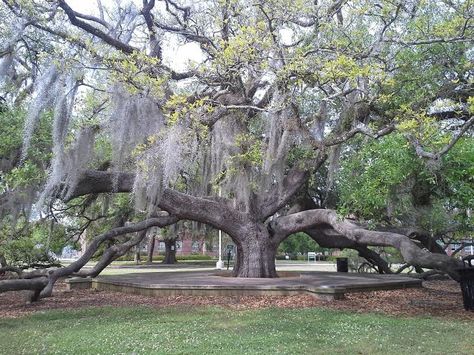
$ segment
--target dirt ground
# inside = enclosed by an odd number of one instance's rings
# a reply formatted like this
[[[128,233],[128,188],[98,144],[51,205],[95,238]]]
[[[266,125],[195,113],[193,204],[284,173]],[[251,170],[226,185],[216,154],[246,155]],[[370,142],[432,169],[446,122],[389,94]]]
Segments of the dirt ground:
[[[67,291],[64,282],[59,282],[52,297],[45,299],[33,304],[25,304],[26,294],[19,292],[9,292],[0,294],[0,318],[14,318],[50,309],[70,309],[83,307],[112,306],[133,306],[138,305],[158,308],[174,306],[196,306],[217,305],[237,310],[273,307],[292,308],[319,307],[360,313],[374,312],[398,316],[409,316],[422,315],[453,319],[474,319],[474,312],[466,312],[462,305],[462,297],[459,285],[455,281],[441,280],[435,281],[425,281],[421,289],[410,289],[347,294],[344,300],[328,302],[317,299],[310,295],[282,296],[212,297],[180,296],[176,297],[152,297],[102,291],[86,290]]]

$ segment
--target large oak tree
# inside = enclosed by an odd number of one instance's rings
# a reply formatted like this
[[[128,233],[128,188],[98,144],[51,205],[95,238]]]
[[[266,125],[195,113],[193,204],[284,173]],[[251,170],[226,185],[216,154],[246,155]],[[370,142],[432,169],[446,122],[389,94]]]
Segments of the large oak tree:
[[[2,52],[4,73],[28,72],[29,61],[18,57],[41,33],[55,40],[43,49],[35,85],[26,122],[22,158],[26,159],[30,140],[40,113],[48,108],[54,111],[53,137],[54,143],[49,177],[39,200],[43,203],[56,199],[70,201],[81,196],[108,193],[132,193],[137,211],[144,215],[143,221],[127,227],[118,227],[95,238],[88,252],[73,266],[51,272],[42,295],[49,295],[56,278],[78,271],[104,241],[117,236],[186,219],[202,222],[228,233],[238,248],[234,275],[241,277],[276,277],[274,257],[279,243],[292,233],[305,230],[322,245],[353,248],[370,258],[375,256],[367,246],[394,246],[406,261],[416,266],[441,270],[456,278],[459,261],[421,248],[404,234],[368,229],[337,214],[330,206],[327,192],[322,200],[313,194],[322,169],[327,172],[324,188],[330,191],[341,150],[357,135],[377,139],[398,130],[419,156],[435,163],[451,149],[463,134],[469,134],[474,122],[469,104],[472,93],[472,68],[473,10],[469,1],[295,1],[276,0],[255,2],[228,0],[194,2],[145,0],[139,5],[129,1],[120,6],[99,1],[96,8],[81,13],[64,0],[31,2],[4,0],[2,10],[21,31],[10,31],[8,45]],[[107,249],[95,273],[143,236],[145,232]],[[200,55],[184,69],[177,66],[176,47],[185,46]],[[96,149],[98,136],[110,143],[110,154],[102,154]],[[432,131],[443,132],[443,140],[432,142]],[[100,160],[110,160],[110,164],[92,164]],[[17,90],[27,85],[19,82]]]

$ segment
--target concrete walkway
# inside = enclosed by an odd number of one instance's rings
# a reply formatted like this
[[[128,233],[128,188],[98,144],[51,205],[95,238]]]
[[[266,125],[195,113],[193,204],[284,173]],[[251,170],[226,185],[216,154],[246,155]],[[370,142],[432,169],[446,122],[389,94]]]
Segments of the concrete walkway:
[[[345,293],[378,290],[396,289],[412,287],[421,287],[421,281],[416,279],[398,275],[388,275],[326,272],[290,272],[282,273],[284,277],[269,279],[247,278],[237,278],[225,276],[220,276],[214,271],[183,271],[181,272],[143,272],[134,274],[112,275],[99,276],[91,281],[91,286],[96,289],[160,296],[195,295],[206,295],[210,296],[227,295],[237,296],[252,295],[286,295],[308,293],[324,299],[342,299]]]
[[[145,264],[136,265],[132,264],[121,265],[113,264],[106,268],[100,275],[114,275],[136,273],[165,272],[181,272],[202,271],[215,272],[216,270],[214,261],[210,262],[187,262],[168,265],[159,263]],[[319,261],[317,262],[304,262],[306,261],[297,262],[277,261],[276,266],[276,271],[297,271],[301,272],[314,271],[336,271],[336,263]],[[86,266],[86,268],[90,268],[95,264],[91,263]],[[230,268],[232,269],[232,263]]]

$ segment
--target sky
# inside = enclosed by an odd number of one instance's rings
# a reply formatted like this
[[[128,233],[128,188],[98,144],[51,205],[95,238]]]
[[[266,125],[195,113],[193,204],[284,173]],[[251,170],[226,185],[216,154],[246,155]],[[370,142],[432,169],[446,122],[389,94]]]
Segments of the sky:
[[[189,62],[202,62],[204,59],[204,55],[198,44],[194,43],[180,44],[175,40],[166,39],[162,44],[163,50],[163,62],[177,71],[185,71],[189,66]],[[97,0],[68,0],[67,3],[76,11],[86,14],[98,15]],[[139,9],[142,5],[142,0],[122,0],[119,2],[126,3],[132,2],[136,3]],[[104,6],[115,3],[118,0],[100,0]]]

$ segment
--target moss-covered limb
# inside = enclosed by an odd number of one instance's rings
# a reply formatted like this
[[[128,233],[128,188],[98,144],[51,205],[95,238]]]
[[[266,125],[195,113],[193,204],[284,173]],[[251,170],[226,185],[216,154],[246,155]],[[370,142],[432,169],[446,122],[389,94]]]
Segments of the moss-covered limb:
[[[238,233],[243,221],[249,219],[246,214],[239,212],[228,205],[226,199],[217,200],[197,197],[168,188],[163,190],[158,206],[179,219],[187,219],[209,224],[224,231],[229,234]],[[133,188],[134,175],[127,173],[116,173],[90,170],[82,173],[78,183],[74,189],[70,194],[71,198],[93,193],[120,192],[131,192]],[[116,179],[116,186],[112,183]]]

